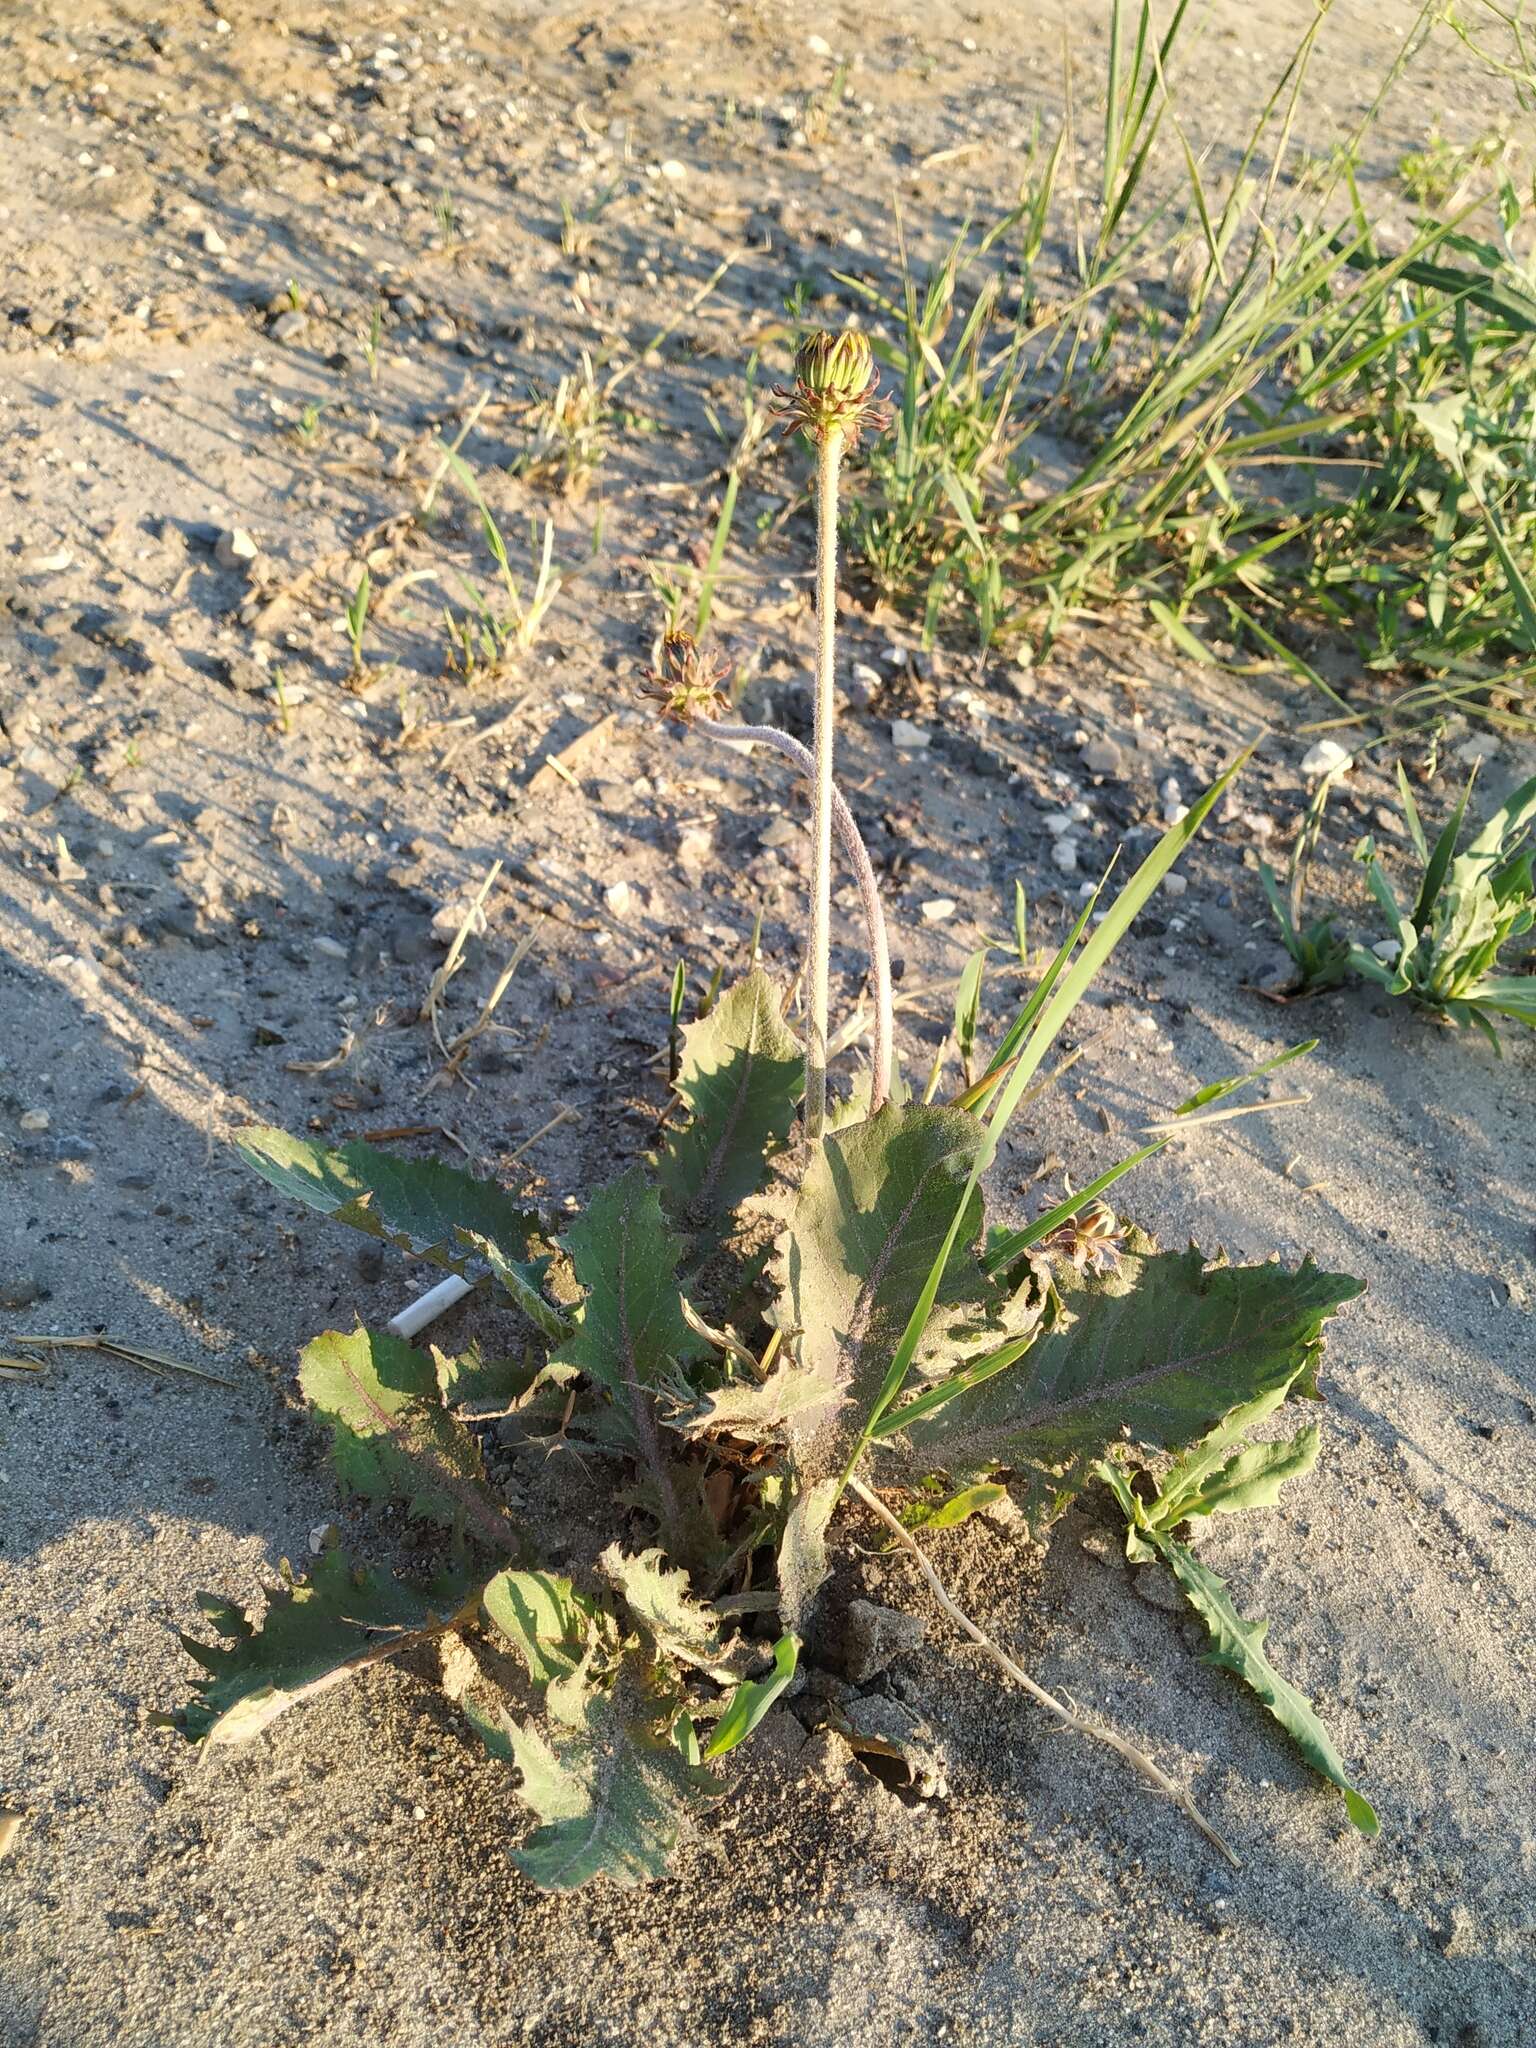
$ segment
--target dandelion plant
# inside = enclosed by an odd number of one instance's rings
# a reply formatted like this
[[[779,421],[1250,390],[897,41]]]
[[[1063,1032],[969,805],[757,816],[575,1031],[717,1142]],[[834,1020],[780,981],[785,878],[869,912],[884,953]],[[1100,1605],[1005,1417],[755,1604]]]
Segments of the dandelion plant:
[[[1236,1266],[1192,1248],[1164,1251],[1102,1197],[1169,1139],[1161,1134],[1030,1224],[988,1228],[984,1182],[1004,1135],[1088,986],[1241,766],[1240,758],[1164,836],[1095,921],[1096,893],[997,1042],[985,1045],[978,957],[955,1006],[964,1084],[950,1101],[913,1101],[900,1083],[879,879],[834,774],[835,545],[839,463],[861,429],[884,423],[867,342],[848,333],[805,341],[784,413],[811,441],[817,466],[817,665],[814,746],[733,716],[721,657],[674,632],[643,679],[644,695],[694,739],[744,742],[776,755],[809,784],[814,824],[803,1039],[755,951],[750,971],[684,1026],[687,969],[668,963],[671,1095],[650,1155],[629,1158],[574,1216],[548,1217],[508,1191],[447,1164],[250,1128],[236,1138],[245,1162],[286,1196],[456,1277],[383,1328],[332,1329],[304,1347],[297,1382],[346,1495],[401,1514],[416,1568],[392,1575],[332,1549],[301,1579],[287,1570],[258,1621],[217,1595],[203,1601],[218,1642],[183,1638],[203,1672],[177,1724],[205,1745],[240,1742],[351,1675],[412,1650],[436,1657],[468,1735],[508,1767],[534,1824],[511,1851],[526,1878],[549,1890],[659,1876],[680,1836],[726,1788],[720,1763],[789,1700],[798,1669],[824,1654],[825,1587],[839,1569],[846,1521],[893,1535],[948,1618],[1057,1723],[1110,1749],[1227,1855],[1236,1854],[1184,1785],[1127,1735],[1048,1692],[955,1601],[918,1538],[1011,1496],[1038,1535],[1100,1471],[1126,1497],[1117,1446],[1178,1458],[1182,1502],[1213,1429],[1232,1444],[1251,1418],[1315,1387],[1325,1325],[1359,1285],[1312,1264]],[[830,1089],[829,950],[833,842],[856,878],[876,1002],[867,1085]],[[1334,1749],[1287,1696],[1281,1719],[1364,1828],[1371,1816]],[[471,1298],[482,1341],[414,1342],[448,1295]],[[1178,1129],[1305,1047],[1201,1090],[1172,1113]],[[580,1491],[579,1513],[560,1512],[561,1570],[550,1567],[549,1502],[562,1486]],[[1230,1659],[1251,1684],[1268,1685],[1251,1630]],[[1147,1545],[1174,1541],[1167,1520],[1136,1525]],[[810,1687],[791,1710],[817,1711]]]

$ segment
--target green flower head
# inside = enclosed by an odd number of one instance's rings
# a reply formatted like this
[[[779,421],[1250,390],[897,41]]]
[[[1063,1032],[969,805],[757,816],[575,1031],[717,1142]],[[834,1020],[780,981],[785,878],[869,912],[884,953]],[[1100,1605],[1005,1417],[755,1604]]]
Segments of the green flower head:
[[[868,336],[854,329],[834,334],[818,329],[805,336],[796,353],[794,387],[778,391],[788,430],[801,430],[812,440],[821,444],[833,430],[841,433],[850,447],[856,444],[860,430],[866,426],[878,431],[890,422],[890,409],[878,396],[878,377]]]

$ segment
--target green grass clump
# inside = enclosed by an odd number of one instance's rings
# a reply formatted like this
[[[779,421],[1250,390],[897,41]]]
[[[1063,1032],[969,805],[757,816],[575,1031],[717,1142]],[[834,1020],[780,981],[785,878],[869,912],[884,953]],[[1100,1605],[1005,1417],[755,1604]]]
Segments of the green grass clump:
[[[878,593],[921,617],[930,638],[948,626],[1046,649],[1076,611],[1132,602],[1195,658],[1290,670],[1354,719],[1379,691],[1348,699],[1328,676],[1324,648],[1395,684],[1405,720],[1456,704],[1510,724],[1526,723],[1536,665],[1536,608],[1525,567],[1536,548],[1536,455],[1528,425],[1536,395],[1536,284],[1518,246],[1529,241],[1530,210],[1505,169],[1506,152],[1470,151],[1458,162],[1457,203],[1389,234],[1367,211],[1356,176],[1382,100],[1433,25],[1426,9],[1356,132],[1319,169],[1296,158],[1291,135],[1323,17],[1307,29],[1218,193],[1189,144],[1166,76],[1189,11],[1179,4],[1159,39],[1146,0],[1133,15],[1116,0],[1096,204],[1086,211],[1071,191],[1071,117],[1051,148],[1035,147],[1017,203],[994,223],[960,233],[923,277],[906,257],[895,295],[851,275],[841,280],[864,301],[876,352],[898,381],[895,424],[853,479],[845,539]],[[1051,245],[1067,249],[1065,278],[1043,260]],[[1165,175],[1171,138],[1182,170]]]

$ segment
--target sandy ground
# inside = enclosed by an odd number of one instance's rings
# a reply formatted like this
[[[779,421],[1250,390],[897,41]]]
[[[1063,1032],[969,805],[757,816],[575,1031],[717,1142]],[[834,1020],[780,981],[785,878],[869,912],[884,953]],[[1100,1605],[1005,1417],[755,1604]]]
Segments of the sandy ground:
[[[657,622],[644,567],[706,541],[744,355],[795,280],[890,256],[893,185],[921,247],[1009,188],[1033,118],[1060,109],[1059,10],[721,8],[483,11],[328,8],[9,8],[0,35],[8,94],[0,524],[0,1334],[111,1328],[222,1376],[160,1380],[84,1355],[0,1388],[0,1799],[22,1822],[0,1872],[0,2040],[9,2048],[286,2048],[286,2043],[791,2044],[1344,2044],[1518,2048],[1536,2033],[1536,1825],[1531,1790],[1536,1125],[1529,1044],[1493,1054],[1358,989],[1287,1011],[1253,991],[1275,965],[1252,863],[1303,802],[1301,700],[1217,684],[1109,625],[1081,630],[1043,676],[921,653],[905,625],[853,611],[847,653],[889,679],[847,722],[843,774],[884,871],[903,969],[903,1048],[920,1073],[945,1027],[945,984],[1026,881],[1043,938],[1061,934],[1074,907],[1041,815],[1083,796],[1083,866],[1156,816],[1168,775],[1190,792],[1265,722],[1275,736],[1187,865],[1188,893],[1155,906],[1074,1031],[1079,1061],[1018,1132],[997,1177],[1004,1215],[1097,1171],[1191,1088],[1316,1032],[1307,1101],[1153,1160],[1126,1203],[1168,1241],[1320,1259],[1369,1282],[1329,1342],[1322,1465],[1279,1511],[1217,1529],[1204,1547],[1324,1714],[1384,1823],[1366,1844],[1246,1695],[1197,1659],[1198,1630],[1120,1561],[1102,1497],[1081,1501],[1042,1553],[986,1521],[933,1543],[959,1595],[1051,1683],[1108,1714],[1190,1782],[1243,1861],[1234,1873],[1111,1763],[1045,1731],[940,1625],[879,1684],[927,1718],[945,1754],[948,1794],[909,1804],[787,1713],[774,1717],[663,1885],[540,1898],[507,1860],[524,1824],[502,1770],[476,1754],[424,1669],[388,1669],[285,1720],[255,1749],[204,1763],[149,1718],[183,1699],[198,1589],[249,1599],[330,1520],[358,1536],[291,1401],[295,1347],[318,1328],[392,1313],[413,1276],[287,1211],[241,1170],[225,1142],[250,1117],[339,1137],[409,1125],[557,1210],[642,1144],[656,1113],[671,961],[739,963],[758,907],[770,966],[794,971],[801,804],[774,767],[656,732],[633,706],[633,674]],[[494,407],[467,447],[521,545],[524,513],[553,516],[568,583],[534,652],[488,684],[440,676],[434,608],[404,591],[371,648],[393,675],[354,698],[335,621],[360,548],[422,490],[433,434],[486,388],[511,401],[591,348],[640,343],[730,256],[734,266],[656,363],[636,371],[601,475],[579,504],[505,477],[519,422]],[[783,464],[753,474],[718,620],[760,703],[804,720],[804,523],[790,520],[754,555],[749,522],[784,505]],[[455,905],[498,856],[506,863],[449,1006],[466,1023],[530,921],[536,941],[463,1084],[443,1090],[419,1006]],[[1187,72],[1207,125],[1256,99],[1310,9],[1219,5]],[[1319,150],[1359,111],[1408,10],[1340,5],[1306,120]],[[1451,45],[1391,105],[1377,169],[1423,131],[1426,94],[1459,136],[1495,118],[1499,97]],[[1390,790],[1375,769],[1353,776],[1332,817],[1325,893],[1359,904],[1347,854]],[[849,1587],[927,1613],[913,1576],[869,1539],[842,1560]],[[586,255],[561,254],[559,198],[578,209],[619,180]],[[854,57],[848,100],[796,140],[833,66],[808,38]],[[540,765],[612,713],[567,783]],[[1083,73],[1099,68],[1105,9],[1072,24]],[[212,545],[238,525],[259,543],[255,577]],[[1122,764],[1095,784],[1081,748],[1107,737]],[[362,343],[381,288],[388,314],[371,380]],[[469,565],[474,527],[452,513],[440,546]],[[1495,790],[1532,769],[1509,745],[1488,763]],[[893,715],[929,731],[925,752],[892,748]],[[859,990],[850,930],[838,1001]]]

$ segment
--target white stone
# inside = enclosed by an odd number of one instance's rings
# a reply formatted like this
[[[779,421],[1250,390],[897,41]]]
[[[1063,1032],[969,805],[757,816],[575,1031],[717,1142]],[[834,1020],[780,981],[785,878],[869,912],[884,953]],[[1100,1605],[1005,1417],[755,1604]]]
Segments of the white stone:
[[[603,892],[605,904],[611,913],[617,917],[624,917],[631,908],[634,898],[634,892],[630,883],[624,880],[619,880],[607,886]]]
[[[1078,865],[1078,855],[1075,841],[1066,835],[1056,839],[1053,846],[1053,856],[1056,866],[1064,873],[1074,873]]]
[[[220,535],[215,547],[215,557],[221,566],[231,568],[245,565],[255,560],[259,552],[258,544],[246,529],[234,528]]]
[[[202,232],[202,246],[207,253],[214,256],[221,256],[228,253],[228,245],[215,228],[209,227]]]
[[[1305,754],[1300,765],[1302,774],[1310,779],[1345,771],[1352,763],[1352,755],[1336,740],[1325,738],[1316,742]]]
[[[1174,871],[1165,876],[1161,886],[1163,891],[1168,897],[1177,899],[1186,896],[1189,887],[1187,877]]]
[[[689,174],[687,165],[675,159],[669,159],[662,162],[659,167],[661,176],[671,182],[679,183],[685,180]]]
[[[909,751],[919,751],[929,748],[932,737],[926,729],[904,718],[895,718],[890,723],[892,745],[899,749]]]
[[[953,899],[938,898],[924,901],[920,904],[921,915],[926,922],[937,922],[945,920],[954,915],[958,905]]]
[[[1384,963],[1389,965],[1395,963],[1400,953],[1400,942],[1394,939],[1384,939],[1373,944],[1371,950],[1375,956]]]

